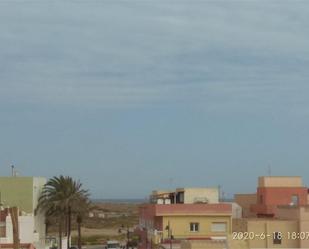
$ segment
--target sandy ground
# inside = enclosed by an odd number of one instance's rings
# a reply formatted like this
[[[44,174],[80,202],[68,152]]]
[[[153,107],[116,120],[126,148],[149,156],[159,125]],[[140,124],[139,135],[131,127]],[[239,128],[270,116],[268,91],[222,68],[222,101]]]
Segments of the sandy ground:
[[[83,236],[91,236],[100,235],[115,236],[119,235],[118,230],[119,229],[108,228],[104,229],[86,228],[82,228],[81,230]],[[78,235],[77,234],[77,231],[73,231],[72,234],[74,236]]]

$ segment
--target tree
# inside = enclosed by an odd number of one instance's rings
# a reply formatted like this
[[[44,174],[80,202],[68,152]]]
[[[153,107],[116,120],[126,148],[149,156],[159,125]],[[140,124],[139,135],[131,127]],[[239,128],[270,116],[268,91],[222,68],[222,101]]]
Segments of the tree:
[[[88,200],[89,195],[88,190],[84,190],[81,183],[68,176],[64,176],[60,175],[62,176],[52,178],[44,185],[43,190],[39,199],[38,210],[43,210],[46,216],[53,216],[57,218],[59,225],[59,233],[60,249],[62,249],[61,243],[62,235],[62,230],[63,220],[66,220],[67,227],[65,227],[67,235],[68,240],[67,244],[67,248],[71,247],[70,246],[71,228],[71,223],[72,215],[78,208],[80,204]]]
[[[76,220],[78,231],[78,248],[80,249],[82,248],[82,244],[81,237],[82,239],[81,230],[81,225],[86,214],[88,214],[91,209],[92,209],[90,201],[87,199],[83,199],[85,200],[81,200],[79,204],[74,210],[74,214],[76,218]]]

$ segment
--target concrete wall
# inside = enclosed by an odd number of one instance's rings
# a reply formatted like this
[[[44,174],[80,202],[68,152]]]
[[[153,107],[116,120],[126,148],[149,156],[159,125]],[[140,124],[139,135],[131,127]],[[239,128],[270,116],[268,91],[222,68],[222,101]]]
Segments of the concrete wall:
[[[254,194],[236,194],[234,197],[234,202],[241,206],[242,208],[242,217],[246,218],[250,217],[254,217],[257,215],[251,211],[251,205],[256,204],[257,202],[257,198],[256,193],[252,193]]]
[[[180,249],[225,249],[227,248],[227,244],[225,243],[228,243],[228,248],[231,249],[249,249],[248,243],[244,241],[237,241],[230,239],[227,242],[223,241],[216,241],[208,240],[210,241],[204,240],[196,240],[191,241],[189,240],[183,241],[182,240]]]
[[[244,232],[248,231],[247,226],[247,219],[246,219],[240,218],[242,219],[232,219],[232,232]]]
[[[10,215],[9,214],[6,218],[6,242],[4,243],[13,243],[13,229],[12,220]]]
[[[180,238],[180,239],[185,238],[202,238],[214,236],[225,236],[231,233],[231,216],[193,216],[187,215],[185,216],[167,216],[163,217],[163,228],[167,227],[169,223],[173,235],[175,239]],[[227,232],[212,232],[211,227],[212,223],[216,223],[217,222],[223,222],[227,224]],[[199,223],[199,232],[190,232],[190,223]],[[164,230],[163,234],[164,238],[168,238],[168,231]]]
[[[218,203],[219,201],[219,189],[217,188],[184,188],[184,203],[187,204],[195,203],[200,201],[200,202],[204,200],[208,200],[208,203]]]
[[[290,177],[286,176],[263,176],[258,178],[258,186],[261,187],[302,187],[302,178],[299,176]]]
[[[299,205],[306,205],[307,203],[307,188],[303,187],[266,187],[268,188],[263,187],[259,187],[257,190],[257,194],[258,202],[259,204],[270,205],[289,205],[292,201],[292,197],[293,195],[297,195],[299,200]]]
[[[234,202],[232,204],[232,218],[242,218],[243,211],[241,206],[238,204]]]
[[[36,247],[42,247],[45,243],[45,239],[46,233],[45,235],[46,230],[45,219],[45,214],[40,211],[41,212],[37,212],[34,218],[34,230],[37,232],[39,239],[38,243],[37,241],[36,243]],[[36,208],[38,204],[38,200],[41,194],[43,188],[47,181],[46,178],[39,177],[35,177],[34,179],[33,177],[33,190],[34,188],[33,195],[33,204],[35,208]]]
[[[33,178],[31,177],[0,177],[0,184],[1,200],[5,207],[8,206],[12,207],[15,206],[19,207],[19,209],[28,213],[32,213],[34,209],[33,202]]]
[[[37,241],[35,241],[34,230],[34,217],[32,216],[20,216],[18,220],[19,220],[20,241],[22,243],[33,243]]]
[[[254,220],[248,220],[247,229],[248,232],[253,232],[255,235],[259,235],[263,233],[270,236],[263,239],[261,237],[257,236],[253,239],[248,241],[250,248],[299,248],[300,244],[299,240],[288,239],[287,232],[298,232],[299,228],[298,227],[298,221],[276,220],[256,219]],[[273,243],[273,232],[281,232],[283,235],[282,243],[279,245]]]

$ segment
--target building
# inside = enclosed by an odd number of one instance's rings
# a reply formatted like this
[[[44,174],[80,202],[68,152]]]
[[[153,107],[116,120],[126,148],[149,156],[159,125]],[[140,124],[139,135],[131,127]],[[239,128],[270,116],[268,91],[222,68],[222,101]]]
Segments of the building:
[[[309,217],[308,194],[308,189],[302,183],[301,177],[284,177],[260,177],[256,194],[240,195],[235,195],[235,201],[247,212],[243,212],[243,218],[239,219],[233,219],[232,227],[233,227],[232,239],[248,241],[249,248],[309,248]]]
[[[250,248],[299,248],[300,239],[292,239],[290,235],[294,232],[299,232],[298,224],[298,220],[288,219],[261,218],[245,218],[243,219],[237,219],[233,220],[233,232],[232,236],[234,240],[242,241],[246,241]]]
[[[257,203],[251,206],[251,210],[259,216],[276,217],[277,207],[280,205],[295,205],[295,206],[307,204],[308,188],[303,186],[301,177],[260,177],[258,186],[257,191]]]
[[[181,244],[180,248],[183,249],[227,249],[225,248],[234,249],[249,249],[249,247],[248,242],[247,242],[243,240],[234,240],[230,237],[226,240],[185,240],[181,242]]]
[[[234,202],[238,204],[242,209],[242,216],[243,218],[256,217],[256,215],[255,213],[251,211],[251,206],[257,203],[257,197],[256,193],[252,193],[254,194],[235,194],[234,198]]]
[[[219,189],[217,188],[177,188],[176,191],[163,190],[159,190],[153,191],[151,196],[150,197],[150,201],[151,203],[160,204],[181,204],[204,203],[218,203],[219,201]]]
[[[21,244],[32,244],[36,242],[37,244],[39,241],[39,234],[36,232],[35,227],[34,216],[30,214],[26,214],[19,211],[17,211],[18,228],[19,234],[19,239]],[[14,243],[13,224],[11,213],[8,208],[4,208],[4,209],[0,211],[0,243],[1,245],[6,244],[12,244]]]
[[[146,204],[140,206],[139,215],[140,219],[139,224],[140,234],[142,238],[142,242],[140,248],[148,248],[152,243],[164,246],[171,242],[180,245],[180,241],[196,239],[202,240],[206,240],[226,239],[232,230],[231,224],[232,220],[232,205],[228,203],[218,203],[218,190],[210,189],[189,189],[185,188],[174,191],[154,191],[151,196],[150,203]]]
[[[297,227],[294,228],[296,229],[290,229],[288,234],[284,237],[289,239],[298,241],[298,248],[309,248],[309,207],[308,205],[302,206],[292,206],[288,205],[290,206],[279,206],[278,209],[277,214],[280,219],[287,219],[298,222],[297,223]]]
[[[14,176],[12,177],[0,177],[0,201],[2,208],[13,207],[18,207],[22,215],[19,216],[19,219],[21,228],[22,230],[24,226],[21,224],[26,224],[29,236],[33,236],[33,242],[36,248],[43,248],[45,243],[45,218],[42,212],[36,212],[39,197],[43,187],[46,182],[46,178],[36,177],[18,177]],[[24,231],[20,230],[20,235],[21,237]],[[6,224],[9,226],[9,216]],[[30,241],[26,243],[32,243]],[[22,236],[20,239],[22,240]]]
[[[259,177],[257,191],[254,195],[250,194],[241,196],[242,195],[235,195],[235,200],[238,204],[242,206],[245,217],[252,217],[253,215],[257,217],[276,217],[278,206],[287,205],[291,205],[300,206],[307,205],[308,201],[308,187],[303,186],[301,177],[297,176],[262,176],[264,177]]]

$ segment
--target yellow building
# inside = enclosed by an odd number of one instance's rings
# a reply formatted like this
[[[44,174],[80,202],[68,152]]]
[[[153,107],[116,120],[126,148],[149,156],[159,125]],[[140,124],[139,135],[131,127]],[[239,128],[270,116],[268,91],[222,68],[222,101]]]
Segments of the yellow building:
[[[248,242],[244,241],[230,239],[232,238],[230,237],[226,240],[190,240],[182,241],[181,244],[180,248],[183,249],[227,249],[225,248],[234,249],[249,249],[249,247]]]
[[[194,203],[184,204],[182,203],[166,204],[171,202],[167,200],[169,195],[159,191],[162,201],[158,202],[163,204],[145,204],[140,207],[140,220],[139,227],[142,232],[142,240],[143,242],[140,248],[147,248],[148,243],[163,244],[168,243],[172,240],[178,243],[183,240],[206,240],[204,239],[211,240],[225,239],[232,233],[232,205],[228,203]],[[189,200],[194,200],[194,197],[190,196]]]
[[[233,219],[233,228],[232,239],[238,241],[247,241],[250,248],[300,248],[300,241],[297,239],[292,239],[291,235],[294,232],[299,232],[298,224],[298,220],[286,220],[258,218],[250,218],[246,219]]]

